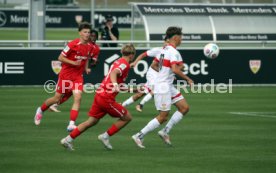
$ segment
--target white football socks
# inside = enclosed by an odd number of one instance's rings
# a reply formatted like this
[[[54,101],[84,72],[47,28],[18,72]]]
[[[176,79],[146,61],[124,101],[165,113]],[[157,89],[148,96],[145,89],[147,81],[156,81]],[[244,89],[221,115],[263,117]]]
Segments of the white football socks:
[[[153,119],[140,131],[142,134],[141,138],[142,136],[142,138],[148,133],[159,127],[160,125],[159,121],[155,118]]]
[[[103,135],[104,138],[109,138],[109,136],[107,132],[104,132]]]
[[[147,102],[152,98],[152,94],[150,93],[149,93],[141,100],[140,104],[143,105]]]
[[[178,111],[176,111],[172,116],[169,121],[166,125],[162,130],[166,133],[168,134],[174,125],[178,123],[183,117],[182,113],[181,113]]]
[[[122,105],[123,106],[125,107],[133,103],[134,101],[132,95],[131,97],[124,101]]]

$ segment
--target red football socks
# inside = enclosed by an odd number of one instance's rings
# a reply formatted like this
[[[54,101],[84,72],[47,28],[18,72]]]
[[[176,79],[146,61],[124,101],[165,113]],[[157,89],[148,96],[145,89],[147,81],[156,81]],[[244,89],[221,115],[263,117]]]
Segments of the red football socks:
[[[120,130],[113,124],[107,131],[108,135],[111,136],[118,132]]]
[[[40,108],[41,108],[42,112],[46,111],[49,107],[50,106],[48,106],[44,103],[43,103]]]
[[[75,139],[75,138],[79,136],[82,132],[80,132],[78,128],[75,128],[70,134],[71,138]]]
[[[70,120],[72,121],[76,121],[77,117],[78,117],[78,113],[80,113],[76,110],[71,110],[70,113]]]

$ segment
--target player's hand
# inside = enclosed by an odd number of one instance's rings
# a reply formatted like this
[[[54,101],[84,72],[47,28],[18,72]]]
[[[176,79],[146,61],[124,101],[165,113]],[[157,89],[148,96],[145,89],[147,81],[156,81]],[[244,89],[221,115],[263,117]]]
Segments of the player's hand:
[[[94,58],[92,58],[92,62],[91,65],[93,66],[97,64],[98,63],[98,59]]]
[[[191,88],[193,86],[194,82],[192,79],[191,79],[187,80],[187,81]]]
[[[113,83],[113,91],[115,92],[119,92],[120,91],[120,87],[119,87],[118,83]]]
[[[86,70],[85,68],[86,74],[90,74],[91,73],[91,69],[89,68],[87,68]]]
[[[132,68],[136,66],[136,63],[134,62],[130,64],[131,69]]]

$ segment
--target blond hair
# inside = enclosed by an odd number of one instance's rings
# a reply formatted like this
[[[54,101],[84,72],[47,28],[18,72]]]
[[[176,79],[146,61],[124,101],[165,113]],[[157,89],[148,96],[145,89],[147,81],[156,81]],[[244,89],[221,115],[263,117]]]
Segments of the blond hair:
[[[132,54],[135,55],[136,54],[136,50],[133,44],[127,44],[123,46],[121,50],[122,55],[124,56],[128,56]]]

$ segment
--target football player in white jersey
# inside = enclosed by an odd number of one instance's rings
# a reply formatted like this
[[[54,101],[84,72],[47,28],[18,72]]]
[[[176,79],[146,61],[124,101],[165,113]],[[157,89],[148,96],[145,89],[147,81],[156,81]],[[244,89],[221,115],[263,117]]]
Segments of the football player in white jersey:
[[[152,64],[148,70],[146,76],[147,82],[145,83],[143,92],[139,92],[130,97],[121,104],[125,107],[133,103],[139,99],[146,94],[146,95],[136,107],[136,110],[142,113],[143,105],[151,99],[153,95],[152,88],[153,90],[154,80],[158,72],[157,69],[153,69],[152,67],[154,63],[152,63]],[[135,67],[139,61],[146,57],[152,57],[156,58],[152,61],[158,61],[156,57],[159,55],[163,48],[161,47],[157,47],[146,51],[138,56],[135,62],[131,63],[130,65],[131,67]]]
[[[180,92],[174,87],[173,82],[176,74],[181,78],[187,81],[189,85],[193,85],[193,80],[184,74],[181,70],[183,67],[183,63],[182,58],[180,54],[176,49],[181,43],[182,37],[182,28],[176,27],[169,27],[166,32],[166,36],[168,37],[168,43],[157,57],[158,63],[154,63],[155,68],[159,67],[159,71],[155,79],[154,90],[154,97],[156,109],[159,111],[159,115],[158,115],[153,119],[139,132],[132,136],[133,139],[139,148],[146,148],[143,144],[143,139],[145,135],[157,128],[167,120],[172,103],[177,107],[177,110],[172,116],[164,128],[159,131],[158,134],[161,138],[167,145],[171,145],[169,133],[173,126],[178,123],[189,110],[189,106],[188,104]]]

